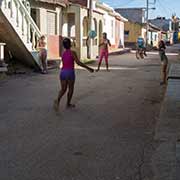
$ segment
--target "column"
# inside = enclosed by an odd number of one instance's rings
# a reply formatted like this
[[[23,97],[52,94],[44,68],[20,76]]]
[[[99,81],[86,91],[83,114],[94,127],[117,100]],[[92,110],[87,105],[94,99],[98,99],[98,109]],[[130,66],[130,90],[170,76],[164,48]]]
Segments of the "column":
[[[24,35],[24,25],[25,15],[26,14],[22,13],[22,35]]]
[[[30,24],[27,19],[27,43],[30,43]]]
[[[5,9],[7,9],[7,0],[4,0]]]
[[[7,44],[3,43],[0,43],[0,66],[1,68],[4,64],[4,46]]]
[[[13,0],[10,0],[10,15],[12,19],[13,16]]]
[[[16,10],[16,19],[17,27],[19,27],[19,11],[20,11],[19,7],[19,3],[17,3]]]
[[[34,29],[33,28],[32,37],[32,49],[35,50],[36,42],[36,37],[35,39],[36,34]]]

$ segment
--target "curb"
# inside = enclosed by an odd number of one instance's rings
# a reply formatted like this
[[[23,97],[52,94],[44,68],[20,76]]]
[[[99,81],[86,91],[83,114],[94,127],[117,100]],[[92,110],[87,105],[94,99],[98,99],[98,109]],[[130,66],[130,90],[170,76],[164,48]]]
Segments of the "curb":
[[[88,61],[81,61],[85,64],[93,64],[98,60],[90,60]]]
[[[179,132],[180,128],[180,122],[179,124],[180,115],[179,111],[180,103],[180,94],[179,90],[180,86],[180,79],[179,81],[180,74],[179,72],[180,68],[180,64],[172,64],[168,75],[168,83],[165,96],[161,107],[160,113],[159,120],[156,125],[155,135],[154,136],[154,140],[159,143],[159,145],[156,149],[152,158],[152,166],[154,171],[155,179],[153,180],[175,180],[179,179],[180,175],[179,171],[180,169],[180,136]]]
[[[131,51],[131,49],[130,48],[126,48],[123,50],[121,50],[113,52],[109,52],[109,55],[120,55],[128,53],[132,52]]]

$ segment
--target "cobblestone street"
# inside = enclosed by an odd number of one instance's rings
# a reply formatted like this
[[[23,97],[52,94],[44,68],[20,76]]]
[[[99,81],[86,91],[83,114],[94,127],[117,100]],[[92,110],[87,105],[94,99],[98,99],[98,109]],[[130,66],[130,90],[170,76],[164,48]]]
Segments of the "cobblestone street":
[[[0,149],[0,180],[119,180],[152,180],[153,174],[151,164],[151,156],[157,145],[153,140],[156,124],[159,114],[162,100],[166,88],[159,85],[160,79],[160,61],[158,55],[150,55],[144,60],[135,60],[135,54],[127,54],[119,56],[110,56],[110,73],[104,70],[91,74],[77,67],[76,78],[75,92],[73,100],[77,107],[71,110],[65,109],[66,97],[62,100],[59,113],[57,114],[53,111],[52,104],[57,95],[59,87],[58,74],[58,70],[51,70],[48,75],[41,75],[32,73],[24,75],[18,75],[10,77],[0,83],[0,140],[1,144]],[[177,56],[169,56],[170,62],[174,62]],[[96,63],[90,66],[96,67]]]

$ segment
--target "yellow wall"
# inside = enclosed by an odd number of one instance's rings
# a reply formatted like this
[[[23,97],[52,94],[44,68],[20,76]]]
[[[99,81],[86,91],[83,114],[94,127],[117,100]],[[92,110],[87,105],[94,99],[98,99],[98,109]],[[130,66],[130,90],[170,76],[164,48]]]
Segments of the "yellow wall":
[[[135,43],[137,42],[137,38],[142,35],[142,26],[139,24],[131,22],[125,22],[125,31],[129,31],[129,35],[127,36],[125,36],[125,42],[131,43]]]
[[[180,32],[178,32],[178,41],[180,41]]]

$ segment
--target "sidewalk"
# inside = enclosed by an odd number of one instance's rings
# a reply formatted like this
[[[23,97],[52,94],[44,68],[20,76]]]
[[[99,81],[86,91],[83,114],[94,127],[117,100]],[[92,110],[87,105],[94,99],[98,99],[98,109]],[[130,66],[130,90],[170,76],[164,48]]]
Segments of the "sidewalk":
[[[131,49],[129,48],[119,48],[117,49],[113,49],[109,50],[109,55],[119,55],[127,53],[130,53]]]
[[[160,113],[160,116],[155,133],[155,138],[154,136],[155,141],[159,144],[158,148],[156,150],[152,159],[152,165],[154,169],[155,179],[156,180],[176,180],[180,179],[180,124],[180,90],[179,92],[180,86],[180,64],[173,64],[170,69],[167,89]]]

